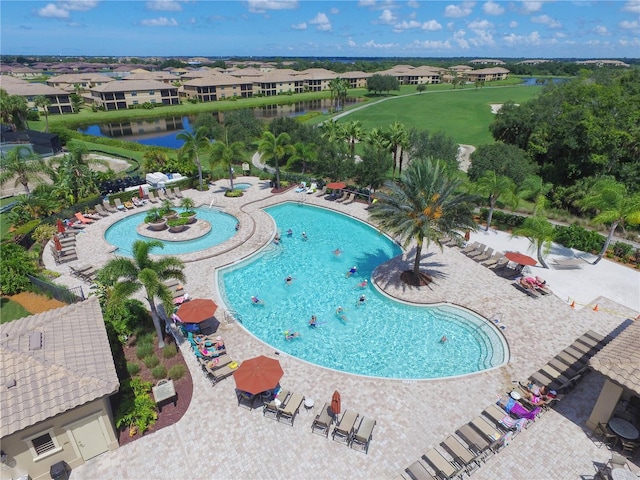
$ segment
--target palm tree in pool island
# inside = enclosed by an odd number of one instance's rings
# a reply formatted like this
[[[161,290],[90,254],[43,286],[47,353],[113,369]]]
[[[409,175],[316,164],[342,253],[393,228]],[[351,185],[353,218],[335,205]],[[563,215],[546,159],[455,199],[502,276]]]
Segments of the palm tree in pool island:
[[[280,189],[280,176],[279,161],[285,157],[295,154],[295,147],[290,143],[291,139],[288,133],[284,132],[275,137],[275,135],[269,131],[264,131],[258,146],[258,151],[264,161],[274,160],[274,162],[276,177],[276,188]]]
[[[170,290],[163,282],[172,279],[184,282],[185,278],[183,271],[184,265],[177,257],[166,256],[156,260],[150,258],[150,251],[155,248],[164,248],[164,244],[158,240],[145,241],[136,239],[132,246],[133,258],[120,257],[109,261],[101,270],[99,274],[100,281],[105,285],[113,287],[112,296],[114,301],[130,298],[139,290],[144,289],[145,298],[149,305],[151,316],[158,338],[158,344],[160,348],[164,347],[163,334],[157,307],[156,299],[160,300],[165,307],[165,311],[173,305],[173,297]]]
[[[442,249],[442,239],[446,236],[461,236],[464,231],[477,229],[472,214],[473,206],[471,196],[460,192],[461,180],[450,177],[441,162],[428,159],[415,159],[400,177],[399,181],[386,183],[386,191],[377,193],[377,200],[371,211],[371,216],[381,229],[400,241],[404,249],[415,241],[416,251],[413,269],[402,273],[401,278],[405,283],[418,286],[431,283],[431,276],[419,270],[423,248],[434,242]]]
[[[182,160],[185,159],[195,163],[198,170],[199,184],[199,191],[203,190],[202,167],[199,152],[208,150],[210,146],[210,141],[206,134],[206,127],[201,127],[193,134],[187,131],[176,134],[176,138],[185,142],[178,152],[178,158]]]
[[[225,127],[225,137],[224,142],[219,141],[212,145],[210,159],[213,163],[217,162],[221,162],[227,169],[229,176],[231,190],[234,190],[233,175],[233,160],[242,160],[243,156],[244,144],[237,141],[229,144],[227,130]]]

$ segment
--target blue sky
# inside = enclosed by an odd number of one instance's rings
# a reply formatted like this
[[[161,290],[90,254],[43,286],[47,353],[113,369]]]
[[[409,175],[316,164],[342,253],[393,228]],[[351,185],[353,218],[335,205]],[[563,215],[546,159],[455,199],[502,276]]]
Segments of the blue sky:
[[[1,0],[0,5],[0,51],[4,54],[35,54],[108,56],[326,56],[509,57],[543,58],[564,57],[601,58],[640,57],[640,0],[611,1],[553,0],[525,1],[488,1],[348,0],[341,1],[281,0],[254,0],[236,1],[172,0],[129,1],[109,0],[11,1]]]

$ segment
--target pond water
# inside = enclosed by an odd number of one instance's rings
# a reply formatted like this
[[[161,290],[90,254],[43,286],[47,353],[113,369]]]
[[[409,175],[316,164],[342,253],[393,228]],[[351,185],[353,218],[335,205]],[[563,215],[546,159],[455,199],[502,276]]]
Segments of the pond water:
[[[550,80],[554,84],[564,83],[570,79],[565,78],[545,77],[526,77],[522,78],[523,82],[522,84],[526,86],[537,86],[546,85]],[[537,84],[538,80],[543,81],[544,79],[544,83],[538,83]]]

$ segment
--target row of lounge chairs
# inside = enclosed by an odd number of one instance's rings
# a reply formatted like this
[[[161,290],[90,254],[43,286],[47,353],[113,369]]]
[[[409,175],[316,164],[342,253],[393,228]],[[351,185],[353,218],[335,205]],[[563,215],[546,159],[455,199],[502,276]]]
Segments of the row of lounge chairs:
[[[326,197],[327,200],[334,201],[338,203],[349,204],[356,202],[356,192],[351,192],[344,190],[342,196],[338,197],[333,194]]]
[[[70,234],[66,235],[60,234],[56,234],[51,243],[51,250],[56,264],[61,264],[71,262],[77,260],[76,241],[75,234]],[[56,242],[60,244],[60,249],[56,248]]]
[[[409,466],[397,477],[401,479],[426,480],[462,478],[465,474],[469,475],[483,464],[489,455],[496,453],[533,422],[540,415],[551,408],[563,395],[558,395],[554,400],[538,408],[526,402],[523,397],[519,401],[531,408],[529,410],[518,403],[519,410],[501,403],[488,405],[481,414],[455,431],[455,435],[450,435],[440,445],[442,449],[430,448],[420,459]],[[530,377],[529,381],[561,392],[570,391],[587,370],[589,358],[605,345],[611,339],[589,330],[547,364],[547,367],[557,366],[566,373],[570,371],[575,375],[569,380],[560,375],[554,376],[548,368],[544,368]],[[512,405],[516,400],[510,399]]]
[[[372,437],[372,433],[377,421],[367,417],[361,416],[357,413],[347,409],[335,426],[332,433],[332,440],[344,443],[352,448],[356,447],[367,454]],[[312,433],[323,435],[328,438],[335,416],[332,411],[329,403],[325,403],[320,412],[315,418],[311,426]]]
[[[131,201],[125,201],[124,203],[118,198],[114,198],[114,206],[107,200],[103,200],[102,205],[96,205],[95,207],[98,214],[103,217],[118,211],[125,211],[146,205],[146,200],[136,197],[132,197]],[[148,201],[152,203],[157,203],[168,199],[171,200],[184,197],[179,187],[172,187],[174,188],[169,188],[164,191],[159,189],[154,192],[149,191],[147,197]]]
[[[70,273],[74,276],[88,283],[93,283],[96,279],[99,268],[93,265],[86,265],[82,266],[74,267],[70,266]]]
[[[263,405],[263,416],[274,419],[279,422],[286,423],[293,427],[295,419],[299,412],[300,408],[304,402],[305,398],[302,394],[289,392],[289,390],[281,389],[273,400]]]
[[[226,349],[218,349],[214,347],[209,350],[207,354],[202,353],[199,348],[195,339],[191,333],[187,333],[187,340],[190,344],[200,366],[206,378],[214,385],[233,374],[239,363],[235,361],[227,354]],[[203,339],[206,343],[208,339],[212,344],[218,340],[213,338],[204,336]]]

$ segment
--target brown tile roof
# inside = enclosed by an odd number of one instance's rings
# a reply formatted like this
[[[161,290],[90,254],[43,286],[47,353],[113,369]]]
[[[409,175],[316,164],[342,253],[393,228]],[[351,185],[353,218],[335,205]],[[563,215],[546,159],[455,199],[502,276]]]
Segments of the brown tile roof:
[[[607,345],[590,360],[591,367],[613,381],[635,392],[635,394],[640,395],[640,321],[633,321],[630,325],[619,334]]]
[[[0,437],[6,436],[61,413],[118,391],[119,384],[99,303],[96,297],[91,296],[88,300],[65,307],[34,315],[0,325],[0,400]]]
[[[90,91],[107,92],[123,92],[140,91],[157,90],[176,89],[176,87],[156,80],[119,80],[92,87]]]
[[[40,83],[3,83],[2,87],[6,90],[9,95],[16,95],[30,97],[28,96],[49,95],[68,95],[68,92],[52,86]]]

